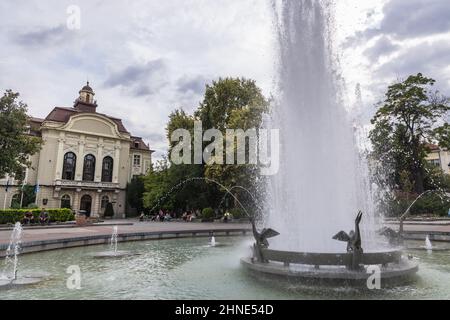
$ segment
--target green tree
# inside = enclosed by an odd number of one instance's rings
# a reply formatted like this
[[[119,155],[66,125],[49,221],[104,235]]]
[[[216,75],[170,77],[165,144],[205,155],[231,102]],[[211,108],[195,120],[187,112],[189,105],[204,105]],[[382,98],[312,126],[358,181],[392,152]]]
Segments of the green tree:
[[[0,99],[0,176],[7,174],[13,174],[22,171],[24,166],[30,166],[29,156],[37,152],[40,147],[40,139],[26,134],[27,128],[27,105],[21,101],[17,101],[19,94],[8,89]]]
[[[405,81],[399,82],[389,86],[384,101],[378,110],[372,121],[374,128],[370,134],[370,138],[373,146],[372,158],[378,160],[378,169],[384,171],[387,167],[391,170],[387,176],[385,171],[384,173],[388,180],[383,183],[397,189],[404,190],[412,182],[414,192],[421,194],[424,190],[426,156],[429,151],[427,145],[435,134],[437,123],[450,108],[448,104],[449,100],[432,89],[436,81],[419,74],[408,77]],[[409,177],[410,181],[406,181],[404,177]],[[409,172],[407,176],[404,171]]]
[[[208,207],[217,207],[225,195],[225,191],[213,183],[202,180],[190,180],[187,184],[181,182],[194,178],[207,178],[212,179],[227,186],[241,185],[247,188],[252,188],[257,179],[258,172],[256,166],[246,165],[216,165],[203,163],[199,164],[187,164],[175,165],[166,158],[157,163],[154,170],[145,177],[144,205],[146,208],[178,210],[183,209],[202,209]],[[189,115],[182,109],[178,109],[171,113],[166,128],[166,132],[169,143],[169,155],[176,142],[170,142],[170,138],[176,129],[187,129],[193,138],[195,120],[201,121],[203,130],[218,129],[225,135],[225,130],[237,128],[245,130],[259,127],[262,120],[262,115],[268,108],[268,103],[253,80],[249,80],[242,78],[225,78],[214,82],[206,87],[206,91],[203,100],[194,115]],[[238,195],[240,190],[236,188],[236,196],[245,199],[246,195]],[[204,148],[207,143],[203,143]]]
[[[195,115],[202,121],[203,129],[215,128],[221,130],[224,138],[226,134],[226,129],[240,129],[244,131],[251,129],[257,129],[261,126],[263,114],[269,110],[269,103],[262,93],[255,81],[243,78],[225,78],[214,82],[206,87],[204,99]],[[257,165],[248,164],[206,164],[205,169],[205,176],[211,179],[215,180],[228,187],[239,185],[244,187],[256,195],[259,182],[261,182]],[[234,196],[242,202],[246,199],[247,194],[242,192],[239,188],[234,191]],[[249,142],[247,139],[245,143],[246,151],[246,159],[249,160]],[[226,147],[233,148],[232,152],[237,156],[237,147],[236,142],[231,146]],[[224,148],[222,157],[225,159],[226,149]]]
[[[130,207],[135,209],[138,211],[136,212],[140,212],[144,209],[143,202],[143,195],[145,190],[144,181],[144,177],[142,176],[136,176],[138,177],[133,177],[133,178],[129,184],[128,182],[127,189],[127,202]]]

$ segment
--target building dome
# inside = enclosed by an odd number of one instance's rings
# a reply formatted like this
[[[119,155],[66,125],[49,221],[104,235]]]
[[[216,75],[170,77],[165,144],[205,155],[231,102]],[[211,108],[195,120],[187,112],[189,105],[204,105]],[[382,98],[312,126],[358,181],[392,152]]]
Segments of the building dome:
[[[88,81],[86,85],[79,91],[79,98],[75,101],[75,105],[77,105],[80,103],[91,105],[95,107],[96,107],[96,103],[94,99],[95,94],[93,90],[90,86]],[[95,112],[95,108],[93,109],[89,106],[89,111]]]
[[[92,93],[94,93],[93,89],[90,87],[89,82],[88,80],[87,83],[83,88],[82,88],[80,92],[82,91]]]

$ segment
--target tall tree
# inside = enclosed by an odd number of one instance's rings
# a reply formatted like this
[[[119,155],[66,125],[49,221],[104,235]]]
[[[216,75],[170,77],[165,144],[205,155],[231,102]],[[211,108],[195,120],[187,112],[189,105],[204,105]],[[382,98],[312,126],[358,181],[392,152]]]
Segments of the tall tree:
[[[374,128],[370,134],[373,147],[372,157],[379,160],[379,168],[391,168],[392,179],[388,183],[395,188],[404,189],[409,182],[414,186],[414,191],[419,194],[424,191],[425,169],[425,159],[428,152],[427,145],[433,138],[438,122],[446,112],[450,110],[449,100],[433,88],[435,81],[420,74],[410,76],[405,80],[389,86],[384,101],[378,110],[372,121]],[[411,181],[406,182],[405,177]]]
[[[0,99],[0,176],[7,174],[14,174],[23,170],[23,166],[30,166],[29,156],[37,152],[40,147],[40,139],[26,134],[27,128],[27,105],[21,101],[18,101],[19,94],[8,89]]]
[[[227,129],[240,129],[244,131],[251,129],[257,129],[261,126],[263,114],[268,111],[269,104],[254,80],[242,78],[225,78],[214,82],[206,87],[204,99],[196,113],[196,115],[202,122],[204,130],[211,128],[219,129],[225,138]],[[260,181],[259,171],[257,165],[248,163],[244,164],[205,164],[205,176],[211,179],[215,180],[228,187],[241,186],[249,190],[252,194],[256,194]],[[241,200],[245,199],[248,195],[240,189],[234,189],[234,196]],[[250,141],[246,138],[245,145],[245,156],[247,160],[249,159]],[[227,148],[233,148],[232,152],[237,156],[237,146],[236,142]],[[223,147],[223,154],[218,156],[225,160],[227,149]]]

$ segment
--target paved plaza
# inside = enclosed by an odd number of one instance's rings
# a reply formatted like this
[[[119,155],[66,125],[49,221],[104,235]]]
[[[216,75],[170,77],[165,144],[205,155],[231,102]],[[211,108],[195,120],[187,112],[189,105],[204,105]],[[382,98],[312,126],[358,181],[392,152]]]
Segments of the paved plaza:
[[[156,232],[170,233],[172,232],[197,230],[201,231],[218,230],[250,230],[252,225],[244,223],[196,223],[174,222],[139,222],[134,219],[132,220],[109,220],[102,223],[84,227],[68,226],[53,226],[45,228],[35,227],[26,227],[23,231],[22,243],[50,240],[65,240],[74,238],[94,236],[106,236],[111,235],[113,225],[118,225],[120,234],[124,235],[128,234]],[[404,228],[406,232],[450,233],[450,221],[425,222],[418,222],[406,223]],[[0,232],[0,245],[8,243],[11,233],[11,229],[3,228]],[[399,224],[388,224],[393,228],[397,228]]]
[[[83,227],[70,227],[64,226],[58,227],[38,228],[25,228],[23,231],[22,243],[50,240],[65,240],[73,238],[96,236],[107,236],[111,235],[113,226],[118,224],[118,232],[123,235],[127,234],[157,232],[171,232],[197,230],[199,231],[228,230],[250,230],[251,226],[249,224],[231,223],[196,223],[174,222],[138,222],[135,220],[108,220],[103,224],[99,224]],[[8,243],[11,234],[11,230],[2,230],[0,233],[0,245]]]

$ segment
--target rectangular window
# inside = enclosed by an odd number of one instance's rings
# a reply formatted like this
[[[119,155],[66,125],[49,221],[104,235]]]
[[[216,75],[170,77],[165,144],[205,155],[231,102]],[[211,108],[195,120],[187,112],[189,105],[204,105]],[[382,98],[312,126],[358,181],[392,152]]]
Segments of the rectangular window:
[[[139,155],[134,155],[134,159],[133,162],[134,166],[140,166],[141,164],[141,156]]]
[[[432,159],[434,160],[429,160],[429,162],[432,166],[439,167],[441,166],[441,163],[439,159]]]

